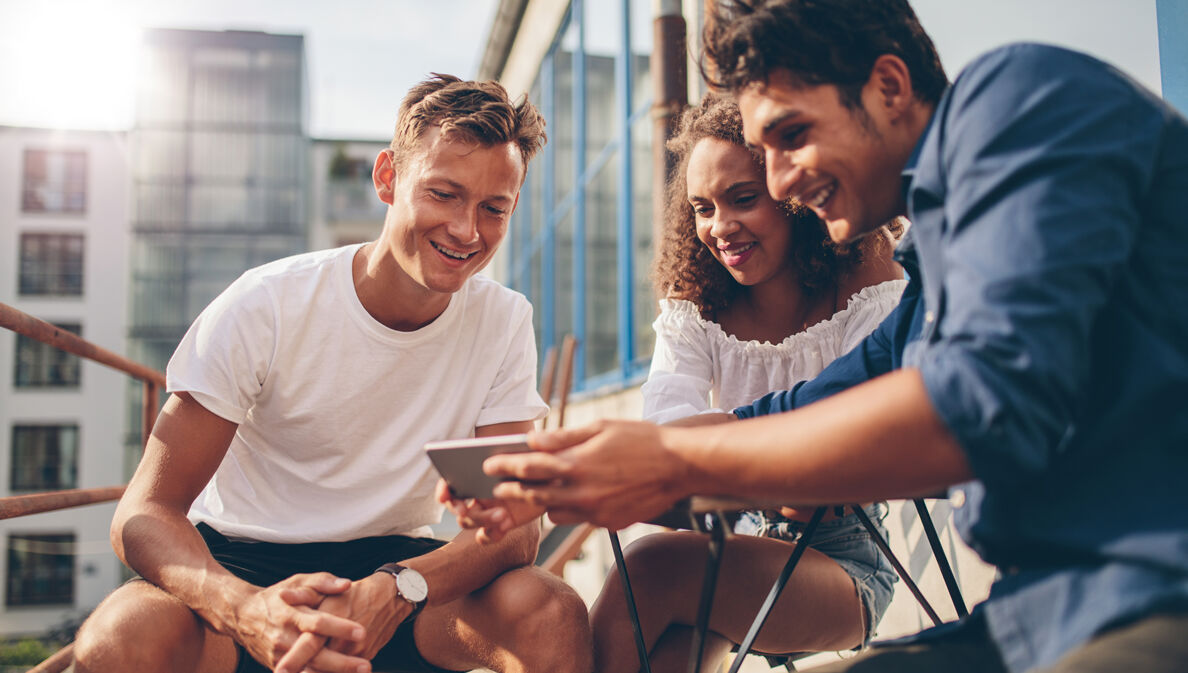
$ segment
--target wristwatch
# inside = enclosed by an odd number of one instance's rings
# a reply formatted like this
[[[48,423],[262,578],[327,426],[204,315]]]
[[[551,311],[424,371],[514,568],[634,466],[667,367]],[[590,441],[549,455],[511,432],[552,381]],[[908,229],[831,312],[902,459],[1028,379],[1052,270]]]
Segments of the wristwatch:
[[[428,586],[424,576],[414,569],[403,566],[398,563],[389,563],[378,568],[376,572],[385,572],[395,576],[397,588],[397,595],[414,606],[413,610],[405,621],[409,621],[415,618],[424,607],[427,600]]]

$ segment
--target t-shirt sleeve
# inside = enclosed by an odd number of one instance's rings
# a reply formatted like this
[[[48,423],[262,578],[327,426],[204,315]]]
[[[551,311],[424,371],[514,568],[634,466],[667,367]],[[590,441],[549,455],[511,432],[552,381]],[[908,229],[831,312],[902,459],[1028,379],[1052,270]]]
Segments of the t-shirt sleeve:
[[[242,276],[206,307],[190,327],[177,348],[166,369],[167,388],[169,392],[187,392],[208,410],[229,421],[241,424],[260,393],[268,373],[275,347],[276,325],[275,305],[267,288],[252,276]]]
[[[641,388],[643,399],[643,418],[648,421],[662,423],[710,411],[709,397],[713,382],[713,367],[708,340],[704,326],[695,314],[696,307],[685,301],[666,300],[661,302],[661,313],[654,322],[655,346],[648,378]]]
[[[526,300],[517,297],[513,318],[508,322],[513,333],[503,357],[496,379],[488,392],[476,423],[476,427],[512,422],[533,421],[544,417],[548,412],[548,406],[541,398],[536,387],[537,356],[532,321],[532,307]]]

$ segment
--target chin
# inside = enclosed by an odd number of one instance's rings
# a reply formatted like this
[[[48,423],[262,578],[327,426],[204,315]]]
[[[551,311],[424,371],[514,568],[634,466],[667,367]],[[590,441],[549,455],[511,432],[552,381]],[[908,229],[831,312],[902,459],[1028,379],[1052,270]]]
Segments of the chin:
[[[878,228],[879,224],[871,227],[857,225],[847,219],[827,220],[826,224],[830,237],[835,243],[841,244],[850,243],[867,235]]]

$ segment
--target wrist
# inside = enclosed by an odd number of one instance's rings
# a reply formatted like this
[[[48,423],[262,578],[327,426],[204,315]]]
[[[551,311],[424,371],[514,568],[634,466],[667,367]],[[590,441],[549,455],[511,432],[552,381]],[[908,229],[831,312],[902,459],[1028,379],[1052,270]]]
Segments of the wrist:
[[[377,569],[376,574],[385,575],[392,579],[385,584],[390,587],[392,599],[399,605],[401,602],[412,606],[411,612],[404,621],[415,619],[427,602],[428,596],[428,587],[424,577],[417,571],[397,563],[388,563]]]

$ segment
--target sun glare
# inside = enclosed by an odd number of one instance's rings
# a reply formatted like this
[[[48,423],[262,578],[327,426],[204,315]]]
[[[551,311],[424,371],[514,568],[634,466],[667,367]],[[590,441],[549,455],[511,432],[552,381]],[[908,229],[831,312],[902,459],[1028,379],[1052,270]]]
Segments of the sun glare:
[[[7,27],[3,39],[0,78],[5,91],[15,93],[0,100],[0,112],[7,123],[56,128],[128,128],[133,115],[139,30],[129,15],[108,3],[80,0],[69,2],[59,0],[48,2],[24,2],[5,10]]]

